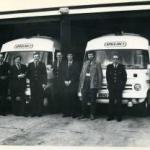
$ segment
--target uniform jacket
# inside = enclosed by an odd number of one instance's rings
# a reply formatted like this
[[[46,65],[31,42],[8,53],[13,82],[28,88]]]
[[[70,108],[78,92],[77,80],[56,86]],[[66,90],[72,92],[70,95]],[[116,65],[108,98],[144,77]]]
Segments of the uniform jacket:
[[[16,93],[20,93],[20,92],[25,90],[26,86],[26,77],[24,78],[18,78],[18,75],[22,73],[25,74],[26,74],[27,69],[25,65],[21,64],[20,67],[20,69],[17,68],[16,65],[11,66],[10,73],[11,90],[18,92]]]
[[[124,65],[120,64],[119,63],[116,69],[113,64],[111,64],[107,66],[106,75],[107,82],[108,86],[108,89],[113,89],[114,87],[118,89],[123,90],[125,86],[127,80],[127,76]]]
[[[99,89],[101,88],[102,80],[102,76],[103,78],[102,73],[102,71],[101,64],[97,62],[94,60],[93,59],[92,64],[90,68],[90,88],[94,88]],[[88,59],[86,62],[84,62],[80,76],[79,87],[79,92],[81,91],[84,85],[85,78],[86,76],[87,68],[90,62]]]
[[[31,84],[32,83],[36,80],[37,81],[41,84],[47,84],[47,76],[46,67],[44,63],[43,62],[39,62],[37,67],[36,68],[34,62],[30,62],[32,63],[29,63],[28,67],[27,76],[30,80]]]

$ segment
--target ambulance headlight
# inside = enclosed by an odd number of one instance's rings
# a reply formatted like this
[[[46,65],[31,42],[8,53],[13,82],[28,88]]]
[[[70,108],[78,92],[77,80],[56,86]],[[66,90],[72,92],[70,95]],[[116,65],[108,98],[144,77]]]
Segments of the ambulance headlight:
[[[141,88],[141,84],[136,84],[135,83],[134,88],[136,91],[140,91],[142,87]]]

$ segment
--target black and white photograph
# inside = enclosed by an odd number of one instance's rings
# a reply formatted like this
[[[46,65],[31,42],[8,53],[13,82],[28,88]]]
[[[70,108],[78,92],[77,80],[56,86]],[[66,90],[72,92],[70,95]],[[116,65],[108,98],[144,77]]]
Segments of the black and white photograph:
[[[124,148],[133,147],[150,147],[150,0],[50,0],[6,0],[1,2],[0,9],[0,146],[54,146],[105,147],[120,147]]]

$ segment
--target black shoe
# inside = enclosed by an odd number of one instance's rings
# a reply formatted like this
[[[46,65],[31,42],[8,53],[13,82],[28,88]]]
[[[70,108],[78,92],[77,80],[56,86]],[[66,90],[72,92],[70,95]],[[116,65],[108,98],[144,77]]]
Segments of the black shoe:
[[[122,117],[118,117],[117,120],[119,122],[123,121],[122,120]]]
[[[31,114],[31,117],[35,117],[37,115],[35,114]]]
[[[78,119],[82,119],[87,118],[83,115],[82,115],[78,117],[80,118]]]
[[[6,113],[3,113],[0,115],[5,116],[6,116]]]
[[[30,115],[26,113],[23,114],[24,117],[28,117]]]
[[[76,114],[72,114],[72,116],[71,114],[72,118],[76,118],[80,115]]]
[[[114,120],[114,117],[109,117],[108,116],[107,121],[111,121]]]
[[[69,117],[71,115],[65,114],[64,113],[62,117]]]
[[[77,118],[77,115],[72,115],[72,118]]]
[[[91,120],[94,120],[95,118],[93,114],[91,114],[90,117]]]

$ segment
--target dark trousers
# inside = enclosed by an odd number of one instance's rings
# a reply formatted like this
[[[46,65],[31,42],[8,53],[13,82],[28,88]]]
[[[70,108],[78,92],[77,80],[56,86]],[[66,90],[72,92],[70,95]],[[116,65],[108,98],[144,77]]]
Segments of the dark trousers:
[[[44,95],[44,91],[41,84],[37,81],[33,81],[35,82],[31,82],[31,111],[32,115],[40,115],[42,114],[43,102]]]
[[[19,115],[17,116],[24,115],[25,101],[25,96],[24,91],[20,92],[22,93],[12,92],[12,111],[14,115]],[[20,100],[17,100],[17,97],[20,97]]]
[[[109,117],[114,117],[115,114],[115,112],[117,117],[122,117],[122,90],[120,89],[112,88],[114,89],[109,89],[109,98],[108,113]]]
[[[0,112],[1,114],[5,114],[7,110],[7,98],[6,100],[7,96],[8,92],[7,93],[8,89],[7,83],[4,84],[1,84],[0,87],[1,85],[0,90]]]
[[[71,115],[75,116],[79,114],[79,102],[77,98],[77,90],[75,88],[68,86],[70,87],[64,87],[64,95],[63,106],[62,104],[63,108],[63,114],[66,115]]]
[[[90,114],[95,115],[96,103],[96,101],[97,89],[93,88],[94,89],[90,89],[83,92],[83,98],[81,106],[82,104],[81,108],[82,107],[81,109],[83,110],[81,110],[83,115],[86,116],[87,116],[88,107],[88,103],[90,103]]]
[[[14,99],[12,102],[12,110],[13,114],[18,116],[23,115],[24,115],[24,108],[25,104],[24,100],[18,101]]]
[[[0,114],[6,114],[7,108],[7,102],[6,95],[0,95]]]
[[[63,93],[64,89],[62,88],[64,88],[62,83],[63,82],[59,80],[55,80],[54,85],[54,94],[55,104],[54,102],[55,109],[55,113],[61,113],[63,111],[62,108],[64,98]]]
[[[44,92],[44,97],[48,99],[48,104],[45,110],[45,107],[43,111],[46,112],[44,111],[51,113],[56,113],[56,108],[57,108],[54,95],[54,88],[52,84],[51,86],[50,86],[47,88],[46,89]]]

